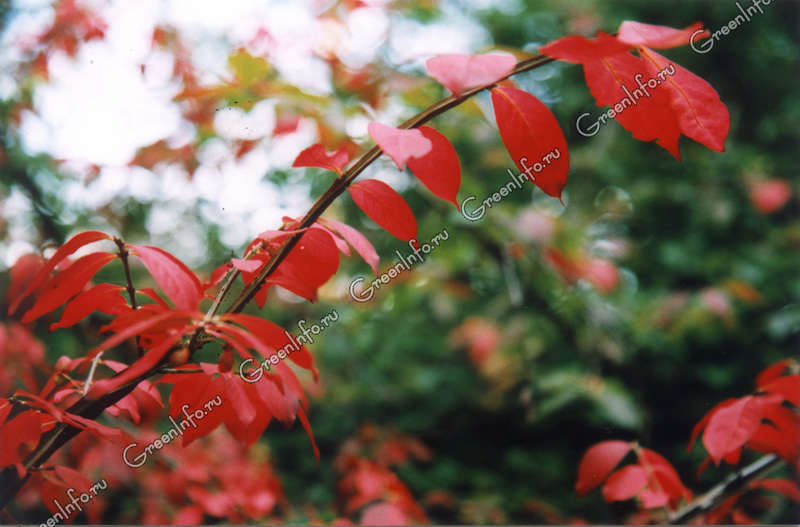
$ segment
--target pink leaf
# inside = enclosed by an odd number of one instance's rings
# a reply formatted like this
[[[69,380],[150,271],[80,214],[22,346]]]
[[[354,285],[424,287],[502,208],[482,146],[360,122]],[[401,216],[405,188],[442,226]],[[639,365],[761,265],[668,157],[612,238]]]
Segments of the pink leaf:
[[[354,228],[344,223],[328,219],[321,220],[331,225],[356,251],[372,269],[376,276],[379,274],[378,269],[379,257],[373,246],[364,235]]]
[[[376,122],[371,122],[368,127],[369,134],[378,145],[394,162],[399,170],[403,170],[407,161],[411,158],[424,156],[430,152],[433,145],[418,129],[405,130],[396,128]]]
[[[451,91],[454,95],[458,95],[467,89],[492,83],[505,77],[516,67],[516,58],[508,53],[497,52],[478,55],[458,54],[447,54],[434,57],[426,61],[426,69],[430,75]]]
[[[702,29],[702,23],[698,22],[681,30],[665,26],[647,24],[625,20],[620,26],[617,38],[621,41],[634,46],[647,46],[651,48],[662,49],[672,48],[689,44],[692,40],[696,41],[709,36],[709,31],[702,31],[693,37],[696,32]]]

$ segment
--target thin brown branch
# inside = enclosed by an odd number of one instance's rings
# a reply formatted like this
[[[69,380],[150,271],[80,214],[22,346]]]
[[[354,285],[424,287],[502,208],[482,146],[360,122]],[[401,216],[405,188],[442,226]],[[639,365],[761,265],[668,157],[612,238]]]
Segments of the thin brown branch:
[[[679,510],[669,516],[669,524],[683,524],[697,516],[712,510],[729,496],[745,487],[748,483],[762,476],[767,472],[780,465],[783,461],[778,456],[771,454],[762,457],[749,465],[733,473],[720,483]]]

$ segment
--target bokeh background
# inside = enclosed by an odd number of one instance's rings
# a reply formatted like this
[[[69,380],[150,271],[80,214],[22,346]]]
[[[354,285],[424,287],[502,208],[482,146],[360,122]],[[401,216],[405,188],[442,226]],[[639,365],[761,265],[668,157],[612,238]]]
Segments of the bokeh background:
[[[285,497],[268,521],[296,523],[359,516],[345,504],[340,484],[348,469],[341,454],[355,448],[372,460],[400,459],[389,466],[431,523],[514,523],[619,522],[634,509],[629,503],[608,507],[597,492],[579,500],[573,490],[578,462],[588,445],[606,439],[636,440],[672,460],[686,485],[699,492],[721,480],[730,469],[711,467],[698,479],[695,472],[706,454],[685,448],[693,425],[718,401],[751,392],[756,372],[781,358],[798,355],[800,340],[800,239],[798,2],[774,2],[703,55],[687,47],[665,53],[710,82],[730,111],[733,125],[723,155],[682,139],[680,164],[655,144],[640,143],[613,121],[592,138],[579,135],[574,122],[583,113],[600,116],[578,66],[557,62],[514,79],[550,106],[566,133],[572,161],[564,206],[531,186],[516,192],[471,223],[382,158],[366,174],[400,189],[417,216],[423,241],[446,228],[450,237],[426,261],[379,291],[369,303],[353,302],[347,291],[352,278],[369,273],[362,261],[351,257],[312,305],[286,293],[273,296],[261,314],[290,329],[301,319],[317,321],[335,308],[340,317],[311,346],[321,373],[321,384],[312,387],[310,420],[323,457],[317,465],[303,430],[271,426],[253,450],[269,460]],[[424,72],[424,61],[437,53],[500,50],[534,53],[539,46],[564,35],[614,31],[624,19],[684,28],[697,20],[716,30],[739,13],[734,1],[461,1],[323,2],[155,0],[136,2],[0,1],[0,272],[7,285],[9,268],[23,255],[53,247],[80,230],[99,229],[167,249],[206,277],[260,232],[278,226],[283,216],[301,216],[334,178],[322,170],[289,168],[297,152],[317,141],[359,149],[370,143],[365,128],[371,120],[397,124],[447,94]],[[512,164],[495,128],[489,97],[485,93],[433,121],[460,153],[463,182],[459,200],[473,195],[482,200],[506,182]],[[29,345],[0,344],[0,386],[9,394],[23,376],[38,376],[61,355],[79,356],[96,343],[102,314],[71,330],[49,333],[46,320],[27,329],[41,342],[41,358],[33,360]],[[163,511],[150,520],[173,521],[175,510],[149,493],[141,472],[121,477],[100,517],[105,523],[144,521],[142,502]],[[369,221],[345,196],[328,213],[361,229],[377,247],[384,270],[409,249]],[[48,514],[33,499],[22,500],[13,507],[17,520],[37,523]],[[761,517],[766,522],[796,522],[798,509],[780,504]],[[591,260],[590,273],[575,274],[574,262]],[[206,446],[211,452],[227,442],[224,431]],[[144,269],[135,268],[137,283],[148,285]],[[101,276],[119,282],[118,268]],[[220,350],[209,347],[203,351],[211,361]]]

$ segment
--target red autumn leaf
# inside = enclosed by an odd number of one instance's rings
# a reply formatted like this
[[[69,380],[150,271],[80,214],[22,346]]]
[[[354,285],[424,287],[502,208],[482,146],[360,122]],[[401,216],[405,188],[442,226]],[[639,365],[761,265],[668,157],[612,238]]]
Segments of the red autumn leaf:
[[[759,373],[756,379],[756,384],[757,388],[761,388],[780,377],[792,363],[792,359],[784,359],[767,367]]]
[[[203,524],[204,514],[203,508],[197,505],[188,505],[178,510],[175,514],[173,521],[175,525],[199,525]]]
[[[602,491],[605,502],[622,501],[630,499],[637,495],[647,484],[647,473],[645,469],[638,465],[627,465],[612,474],[603,486]]]
[[[646,47],[637,48],[644,61],[651,78],[657,78],[659,72],[671,66],[675,68],[675,73],[665,77],[659,88],[665,90],[670,95],[670,103],[678,122],[678,126],[682,134],[718,152],[724,152],[724,143],[730,129],[730,116],[727,108],[720,99],[718,94],[706,81],[665,57]]]
[[[189,310],[196,309],[202,297],[202,286],[200,281],[194,273],[184,264],[172,255],[161,249],[154,247],[133,245],[129,247],[142,261],[159,286],[178,309]]]
[[[683,485],[677,472],[674,468],[663,456],[652,450],[645,448],[640,448],[640,458],[642,465],[649,468],[650,476],[651,480],[648,486],[659,488],[669,497],[669,501],[674,503],[682,498],[691,499],[691,492]],[[651,481],[655,480],[655,484]]]
[[[578,470],[578,478],[575,487],[578,496],[584,495],[602,483],[608,475],[619,463],[631,449],[631,445],[626,441],[613,440],[598,443],[587,450],[580,463]]]
[[[787,479],[775,478],[773,479],[767,479],[755,480],[750,483],[750,488],[761,488],[778,493],[800,504],[800,488],[796,482]]]
[[[270,284],[278,285],[298,295],[313,301],[317,299],[317,289],[327,282],[337,271],[339,264],[339,253],[331,234],[321,229],[310,229],[301,236],[299,241],[267,281]]]
[[[113,284],[101,283],[79,294],[66,305],[59,321],[51,324],[50,330],[72,326],[96,310],[113,315],[122,314],[128,310],[129,306],[121,294],[124,288]]]
[[[569,62],[583,64],[601,59],[605,57],[627,52],[631,50],[631,46],[620,41],[616,38],[603,32],[599,32],[596,38],[591,39],[580,36],[569,36],[558,39],[539,48],[540,53],[550,57]]]
[[[7,303],[14,305],[21,296],[34,280],[38,274],[40,270],[45,264],[45,260],[37,254],[30,253],[20,256],[13,265],[10,271],[10,281],[6,296]]]
[[[288,358],[297,365],[313,372],[316,378],[316,371],[313,365],[313,358],[306,347],[294,338],[290,338],[286,330],[268,320],[245,314],[225,314],[224,319],[237,323],[244,327],[263,342],[273,349],[276,353],[280,350],[284,350]]]
[[[636,46],[645,46],[657,49],[666,49],[685,45],[690,43],[693,39],[698,40],[709,35],[709,31],[703,31],[693,38],[695,33],[703,27],[702,23],[698,22],[683,29],[677,29],[665,26],[647,24],[626,20],[621,23],[617,37],[622,42]]]
[[[456,197],[460,187],[461,177],[460,164],[455,150],[447,138],[436,130],[426,126],[420,126],[419,131],[431,142],[432,147],[429,153],[421,157],[411,158],[407,160],[407,166],[422,182],[432,193],[444,200],[451,202],[458,208]]]
[[[343,147],[336,151],[332,152],[327,152],[323,144],[315,144],[301,151],[293,162],[293,167],[314,167],[321,168],[333,171],[340,175],[343,169],[349,161],[349,155],[347,149]]]
[[[161,311],[155,313],[146,311],[141,308],[133,312],[131,318],[132,323],[123,327],[119,327],[118,331],[98,346],[92,349],[86,357],[90,359],[102,352],[112,348],[120,344],[130,338],[144,334],[147,331],[165,322],[173,322],[185,327],[186,330],[190,329],[188,322],[193,317],[194,313],[170,311],[165,312]],[[118,317],[117,321],[123,317]]]
[[[272,416],[266,405],[260,397],[254,384],[243,381],[235,375],[224,375],[226,390],[226,396],[234,411],[225,412],[224,417],[225,426],[237,440],[246,445],[254,443],[263,433],[271,421]]]
[[[60,247],[40,270],[36,276],[30,283],[23,293],[19,295],[9,308],[9,314],[13,314],[17,309],[21,301],[31,293],[45,281],[50,273],[60,262],[80,248],[94,242],[105,239],[110,239],[110,236],[100,231],[88,231],[77,234]]]
[[[354,201],[365,214],[391,234],[404,241],[409,241],[417,237],[417,222],[410,208],[403,198],[387,184],[379,180],[367,179],[355,183],[348,188],[350,194]]]
[[[768,393],[773,393],[781,396],[782,398],[796,406],[800,407],[800,375],[782,376],[762,387],[762,390]]]
[[[508,87],[498,87],[491,90],[491,96],[497,122],[501,137],[516,166],[547,194],[559,198],[566,183],[569,169],[569,154],[565,137],[553,115],[547,107],[532,95],[519,89]]]
[[[182,433],[182,444],[185,448],[196,439],[207,435],[223,423],[226,411],[230,411],[230,404],[224,395],[225,389],[224,381],[222,377],[213,378],[206,374],[184,374],[182,379],[175,383],[172,388],[169,396],[170,416]],[[221,406],[216,406],[213,402],[221,400]]]
[[[376,143],[394,162],[399,170],[403,170],[409,158],[422,157],[429,153],[433,146],[430,140],[418,129],[412,129],[408,130],[396,128],[377,122],[371,122],[368,127],[368,133]]]
[[[734,398],[729,398],[719,403],[706,413],[702,419],[693,427],[688,445],[687,450],[691,452],[697,437],[701,431],[703,431],[707,425],[712,415],[718,410],[732,404],[739,399]]]
[[[516,58],[508,53],[497,52],[477,55],[461,54],[447,54],[434,57],[426,61],[426,69],[431,76],[451,91],[453,95],[458,95],[467,89],[492,83],[509,75],[516,65]]]
[[[59,307],[72,297],[81,291],[98,270],[117,257],[114,253],[96,252],[84,256],[75,261],[65,270],[59,273],[48,282],[40,288],[40,292],[35,304],[25,315],[22,319],[26,324]]]
[[[376,276],[379,274],[378,269],[379,257],[373,246],[366,237],[354,228],[344,223],[335,220],[327,219],[321,220],[328,224],[340,234],[355,250],[372,269]]]
[[[705,429],[702,440],[713,461],[718,465],[721,459],[730,452],[739,448],[751,438],[758,428],[761,422],[761,416],[759,410],[759,403],[751,396],[746,396],[723,408],[718,409],[711,416]]]
[[[779,178],[753,182],[749,186],[749,193],[750,199],[754,207],[760,212],[764,214],[771,214],[783,208],[790,198],[792,193],[791,187],[787,181]]]
[[[35,448],[39,441],[41,432],[41,414],[34,410],[28,410],[19,414],[5,423],[0,429],[0,443],[2,447],[0,451],[0,467],[21,463],[26,455]]]

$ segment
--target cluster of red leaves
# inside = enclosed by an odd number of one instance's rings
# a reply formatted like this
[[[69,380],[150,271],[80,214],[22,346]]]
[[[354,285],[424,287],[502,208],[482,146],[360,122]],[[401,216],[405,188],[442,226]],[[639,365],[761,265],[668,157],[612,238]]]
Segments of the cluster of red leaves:
[[[756,380],[757,389],[755,394],[723,401],[710,410],[692,430],[689,446],[690,451],[701,432],[702,442],[709,454],[699,471],[703,471],[712,460],[717,465],[722,461],[735,466],[740,462],[743,447],[757,452],[774,454],[785,460],[796,471],[800,471],[800,374],[783,375],[788,371],[798,371],[798,363],[792,359],[786,359],[770,366],[759,374]],[[635,517],[637,522],[653,520],[648,510],[664,507],[674,510],[685,500],[691,499],[691,493],[684,487],[672,466],[657,453],[628,442],[613,440],[599,443],[588,449],[579,464],[576,491],[582,496],[601,484],[603,497],[607,502],[624,501],[636,497],[641,510]],[[800,503],[800,489],[796,482],[786,479],[757,479],[749,482],[744,490],[737,490],[705,515],[704,523],[711,524],[729,521],[736,523],[754,523],[743,507],[739,500],[752,490],[768,490]],[[612,471],[632,451],[636,453],[638,463]],[[746,503],[751,508],[758,508],[758,501]]]
[[[430,460],[431,452],[418,440],[386,431],[367,424],[360,431],[358,437],[345,442],[334,463],[337,469],[343,474],[338,484],[338,489],[342,502],[342,510],[345,516],[350,517],[358,514],[361,524],[372,525],[403,525],[428,523],[424,510],[419,506],[408,488],[391,469],[394,465],[400,465],[412,460]],[[338,523],[349,523],[349,520],[342,518]]]
[[[629,21],[624,21],[616,37],[601,32],[593,39],[576,36],[565,37],[543,46],[540,50],[543,54],[565,61],[582,64],[587,84],[598,106],[610,106],[616,110],[615,119],[638,140],[655,141],[679,160],[678,137],[684,135],[716,151],[724,151],[724,142],[730,127],[729,113],[716,92],[706,81],[651,49],[667,49],[689,44],[693,34],[702,26],[698,23],[681,30]],[[658,85],[650,90],[648,95],[631,94],[650,80],[658,81]],[[660,79],[657,73],[666,70],[675,72]],[[623,106],[623,101],[636,97],[635,104]],[[639,56],[629,53],[635,49]],[[706,31],[701,36],[709,36]]]

